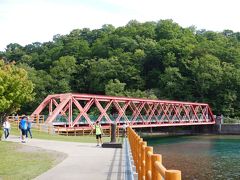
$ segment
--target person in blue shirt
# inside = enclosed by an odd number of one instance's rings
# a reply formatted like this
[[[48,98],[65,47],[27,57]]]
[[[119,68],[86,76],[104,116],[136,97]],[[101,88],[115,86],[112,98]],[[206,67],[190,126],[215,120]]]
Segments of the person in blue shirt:
[[[27,117],[25,116],[23,116],[20,121],[19,126],[19,127],[21,131],[21,137],[22,143],[25,143],[26,142],[25,139],[26,134],[27,130]]]
[[[30,117],[28,117],[27,120],[27,127],[26,134],[26,138],[28,138],[28,132],[29,134],[32,139],[31,125],[32,127],[32,121]]]

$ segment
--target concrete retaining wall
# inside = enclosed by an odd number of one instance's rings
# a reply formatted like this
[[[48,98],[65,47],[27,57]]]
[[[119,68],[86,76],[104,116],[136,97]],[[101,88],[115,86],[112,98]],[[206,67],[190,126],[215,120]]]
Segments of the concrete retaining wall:
[[[240,124],[216,124],[214,125],[198,125],[194,126],[174,127],[164,127],[144,128],[136,128],[136,131],[143,135],[181,135],[208,134],[240,134]]]
[[[218,128],[218,133],[223,134],[240,134],[240,124],[220,124],[215,126],[219,127]]]

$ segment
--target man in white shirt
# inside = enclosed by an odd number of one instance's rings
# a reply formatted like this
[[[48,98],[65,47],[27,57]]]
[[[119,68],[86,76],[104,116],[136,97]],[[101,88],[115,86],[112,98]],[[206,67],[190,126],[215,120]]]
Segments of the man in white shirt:
[[[4,124],[3,122],[4,131],[5,139],[7,139],[9,135],[10,128],[11,126],[10,127],[10,122],[7,120],[5,120]]]

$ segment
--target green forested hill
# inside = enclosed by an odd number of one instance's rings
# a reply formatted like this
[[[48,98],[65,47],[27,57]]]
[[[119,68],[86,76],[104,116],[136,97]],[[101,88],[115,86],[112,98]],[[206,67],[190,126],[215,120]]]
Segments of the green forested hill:
[[[240,116],[240,32],[236,33],[230,30],[226,30],[222,32],[217,32],[202,30],[197,30],[193,27],[187,28],[183,28],[171,20],[161,20],[157,22],[150,22],[140,23],[136,21],[130,21],[126,26],[116,28],[111,25],[103,25],[101,29],[91,30],[86,28],[82,29],[76,29],[66,35],[54,35],[53,41],[42,43],[37,42],[24,46],[15,43],[9,44],[4,52],[0,52],[0,57],[8,61],[15,61],[17,66],[21,67],[27,70],[30,78],[35,85],[34,90],[36,94],[35,101],[24,108],[31,112],[48,94],[57,93],[73,92],[118,95],[125,96],[154,98],[198,102],[205,102],[210,104],[215,114],[221,113],[228,117]]]

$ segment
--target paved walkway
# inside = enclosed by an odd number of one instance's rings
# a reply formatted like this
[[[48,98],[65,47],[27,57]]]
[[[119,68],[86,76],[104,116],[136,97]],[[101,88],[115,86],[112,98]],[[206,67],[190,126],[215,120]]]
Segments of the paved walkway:
[[[29,139],[27,143],[23,145],[39,147],[44,149],[57,151],[65,153],[68,155],[63,161],[51,169],[36,178],[36,180],[56,180],[67,180],[65,179],[74,180],[76,179],[81,180],[124,180],[124,169],[125,161],[123,153],[124,149],[120,149],[106,148],[96,147],[96,144],[92,143],[84,143],[66,142],[45,140],[33,139]],[[8,141],[20,142],[19,138],[11,136]]]

